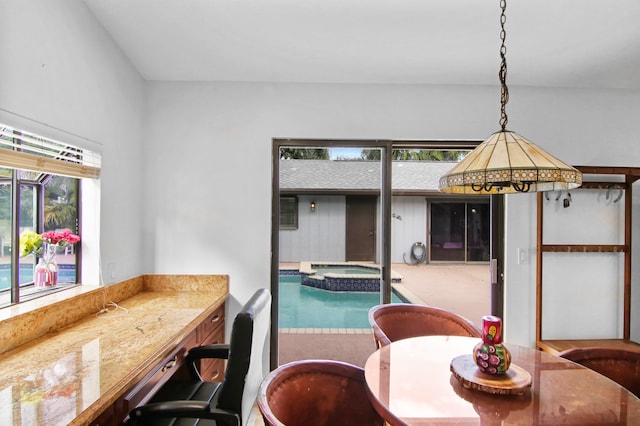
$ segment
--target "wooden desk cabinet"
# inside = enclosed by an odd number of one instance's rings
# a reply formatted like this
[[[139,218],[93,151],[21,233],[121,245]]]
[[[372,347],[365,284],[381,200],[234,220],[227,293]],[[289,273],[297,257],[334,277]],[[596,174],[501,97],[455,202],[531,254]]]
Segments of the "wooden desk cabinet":
[[[189,376],[185,362],[185,355],[191,347],[224,342],[224,319],[225,305],[222,304],[189,334],[171,353],[155,366],[153,370],[131,388],[111,406],[90,423],[93,426],[112,426],[124,424],[130,411],[137,406],[145,404],[169,379]],[[224,376],[225,360],[206,360],[201,367],[201,374],[205,380],[218,381]]]
[[[115,410],[115,406],[111,406],[100,415],[92,422],[89,424],[92,426],[103,426],[107,425],[108,426],[112,425],[121,424],[120,422],[116,423]]]
[[[198,345],[202,345],[224,343],[224,333],[225,325],[224,316],[225,308],[223,304],[198,326],[196,330]],[[224,374],[226,361],[221,359],[211,359],[207,360],[203,360],[200,366],[200,371],[202,376],[205,381],[221,381]]]

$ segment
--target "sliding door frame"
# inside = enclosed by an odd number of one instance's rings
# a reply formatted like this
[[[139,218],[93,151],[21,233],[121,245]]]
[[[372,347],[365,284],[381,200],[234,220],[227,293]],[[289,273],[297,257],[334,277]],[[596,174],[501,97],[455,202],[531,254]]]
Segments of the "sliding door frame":
[[[271,285],[272,303],[270,337],[270,369],[274,369],[278,367],[279,329],[278,309],[279,305],[279,245],[280,185],[280,150],[284,147],[317,148],[325,148],[350,147],[372,149],[381,149],[381,181],[380,196],[382,233],[381,244],[381,267],[382,265],[380,300],[382,304],[391,303],[392,288],[391,283],[391,226],[392,214],[391,210],[392,192],[392,149],[419,149],[470,150],[479,145],[482,141],[457,141],[423,140],[407,141],[397,140],[321,139],[296,139],[274,138],[272,142],[272,166],[271,269],[270,277]]]

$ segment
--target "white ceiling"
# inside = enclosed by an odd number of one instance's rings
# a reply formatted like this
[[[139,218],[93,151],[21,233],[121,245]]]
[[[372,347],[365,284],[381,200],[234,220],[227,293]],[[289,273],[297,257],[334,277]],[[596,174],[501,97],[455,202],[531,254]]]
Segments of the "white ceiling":
[[[437,84],[498,84],[500,15],[499,0],[85,0],[86,4],[146,80],[364,83]],[[509,0],[506,11],[508,85],[640,89],[640,0]]]

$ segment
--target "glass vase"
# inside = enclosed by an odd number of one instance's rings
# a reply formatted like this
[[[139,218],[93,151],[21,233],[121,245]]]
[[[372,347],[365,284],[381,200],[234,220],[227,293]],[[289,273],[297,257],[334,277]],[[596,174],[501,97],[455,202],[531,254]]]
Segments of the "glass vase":
[[[47,276],[48,274],[48,269],[42,257],[40,257],[34,269],[34,287],[41,288],[46,287]]]
[[[480,371],[492,375],[500,375],[506,373],[511,363],[511,355],[508,349],[502,343],[502,327],[501,318],[494,316],[482,316],[482,340],[474,347],[474,360]]]
[[[43,251],[42,256],[39,260],[34,273],[34,285],[37,287],[52,287],[57,285],[58,273],[58,267],[55,261],[55,256],[58,248],[58,244],[52,244],[44,242],[42,244]]]

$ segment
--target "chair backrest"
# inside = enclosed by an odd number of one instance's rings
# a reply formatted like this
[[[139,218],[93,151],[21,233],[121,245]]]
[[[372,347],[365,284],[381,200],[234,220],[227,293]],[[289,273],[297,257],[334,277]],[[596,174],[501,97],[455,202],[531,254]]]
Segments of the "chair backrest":
[[[241,413],[243,425],[247,423],[247,419],[257,396],[258,390],[267,370],[263,365],[263,353],[268,335],[270,320],[271,295],[267,289],[259,289],[249,300],[235,317],[232,327],[230,342],[229,356],[223,382],[219,391],[216,407]]]
[[[258,396],[258,406],[267,426],[354,426],[384,425],[384,421],[374,409],[368,397],[363,369],[344,362],[324,360],[306,360],[292,362],[281,366],[271,372],[263,381]]]
[[[385,346],[394,341],[412,337],[432,335],[453,335],[460,336],[481,337],[481,330],[469,320],[460,315],[447,310],[431,306],[412,304],[393,303],[373,306],[368,313],[369,322],[372,328],[377,347]]]
[[[595,371],[613,380],[640,398],[640,350],[635,350],[616,347],[587,347],[585,348],[574,348],[558,353],[559,356],[582,365]]]

